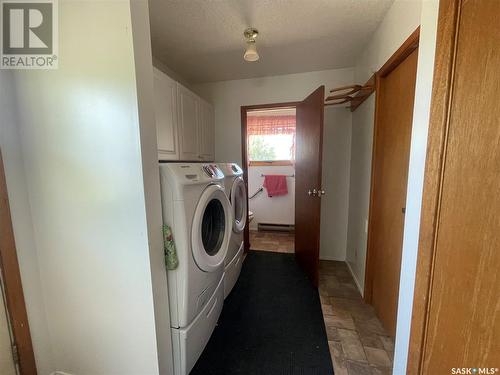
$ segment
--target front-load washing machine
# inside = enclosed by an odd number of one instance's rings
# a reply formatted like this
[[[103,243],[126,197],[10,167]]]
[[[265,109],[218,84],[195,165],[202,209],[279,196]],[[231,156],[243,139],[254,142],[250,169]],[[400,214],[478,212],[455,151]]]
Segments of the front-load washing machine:
[[[171,227],[177,251],[178,267],[167,272],[175,374],[180,375],[188,374],[196,362],[213,332],[223,306],[224,294],[224,263],[233,230],[232,208],[224,191],[223,174],[215,164],[187,163],[160,163],[160,173],[163,222]]]
[[[235,284],[239,276],[242,266],[244,249],[243,234],[247,218],[247,197],[245,185],[243,178],[243,170],[235,163],[217,163],[225,177],[224,182],[226,194],[231,204],[233,215],[233,220],[232,231],[228,251],[225,258],[224,295],[224,299],[228,296]]]

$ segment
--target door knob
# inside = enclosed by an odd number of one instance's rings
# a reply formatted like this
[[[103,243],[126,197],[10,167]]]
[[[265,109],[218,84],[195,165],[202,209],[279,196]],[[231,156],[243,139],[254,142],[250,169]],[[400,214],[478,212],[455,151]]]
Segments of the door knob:
[[[316,189],[310,190],[309,188],[308,193],[308,195],[311,196],[317,196],[318,192]]]
[[[326,194],[325,190],[322,189],[318,191],[318,196],[321,197],[321,196]]]

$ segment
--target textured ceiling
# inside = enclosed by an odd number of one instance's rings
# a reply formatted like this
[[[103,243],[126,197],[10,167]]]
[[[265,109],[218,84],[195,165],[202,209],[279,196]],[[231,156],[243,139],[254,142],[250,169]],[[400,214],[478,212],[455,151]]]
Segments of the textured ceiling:
[[[153,54],[158,59],[191,83],[197,83],[312,71],[353,66],[355,60],[394,0],[149,0]],[[243,30],[250,26],[257,28],[260,33],[257,42],[258,51],[261,57],[258,62],[248,63],[243,60],[245,44]]]

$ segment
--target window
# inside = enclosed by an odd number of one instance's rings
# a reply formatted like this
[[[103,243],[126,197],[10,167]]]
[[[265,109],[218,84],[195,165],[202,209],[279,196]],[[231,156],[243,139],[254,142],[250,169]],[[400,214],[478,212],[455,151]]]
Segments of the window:
[[[281,109],[249,112],[247,115],[247,126],[248,156],[250,165],[292,165],[295,158],[295,132],[296,120],[294,107],[286,109]]]

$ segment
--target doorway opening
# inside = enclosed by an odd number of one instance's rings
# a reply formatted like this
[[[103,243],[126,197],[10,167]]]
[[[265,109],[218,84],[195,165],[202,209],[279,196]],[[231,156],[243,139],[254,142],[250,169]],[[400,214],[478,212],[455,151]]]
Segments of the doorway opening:
[[[255,250],[285,253],[294,253],[295,249],[295,163],[296,141],[296,106],[290,103],[269,106],[246,108],[245,113],[243,140],[245,155],[244,166],[247,185],[249,214],[248,228],[249,234],[249,249]]]
[[[325,193],[322,187],[322,154],[325,92],[325,86],[320,86],[302,101],[264,105],[246,106],[241,106],[242,146],[242,157],[245,183],[251,197],[257,192],[249,189],[249,124],[259,124],[259,119],[248,122],[248,118],[257,117],[255,112],[267,111],[267,115],[273,111],[281,110],[285,112],[282,116],[291,116],[290,123],[281,120],[280,125],[273,128],[271,135],[283,135],[279,142],[275,139],[273,144],[278,143],[282,144],[282,151],[274,150],[275,160],[264,160],[271,164],[279,161],[280,156],[287,158],[286,162],[293,165],[294,174],[266,175],[260,172],[258,177],[264,178],[262,185],[269,198],[275,199],[280,196],[288,195],[288,179],[294,179],[295,183],[294,212],[294,222],[293,227],[295,234],[294,248],[295,260],[307,275],[314,287],[318,288],[318,279],[320,236],[321,198]],[[249,231],[250,223],[245,230],[244,242],[246,251],[250,250],[250,235]],[[269,158],[274,154],[267,152],[259,152]],[[295,109],[295,116],[289,111],[284,110]],[[264,142],[256,137],[254,142]],[[249,204],[250,212],[253,206]],[[258,151],[252,155],[259,155]]]

